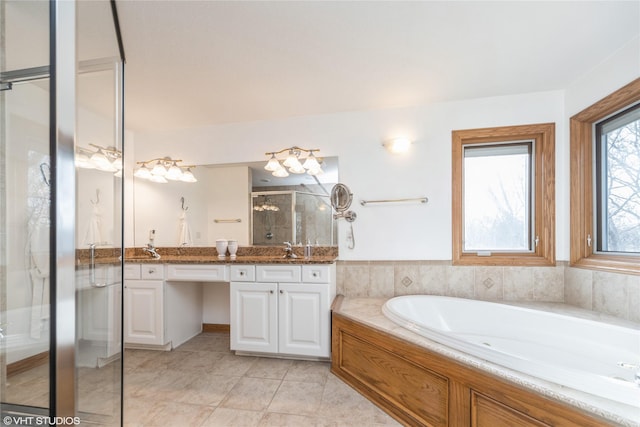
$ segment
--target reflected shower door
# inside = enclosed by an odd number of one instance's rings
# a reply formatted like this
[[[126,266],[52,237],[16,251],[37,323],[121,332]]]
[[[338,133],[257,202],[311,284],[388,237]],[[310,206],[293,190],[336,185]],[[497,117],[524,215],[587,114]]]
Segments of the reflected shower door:
[[[4,160],[2,182],[4,190],[3,229],[3,262],[4,272],[0,288],[2,304],[0,350],[3,360],[3,379],[0,394],[2,404],[17,412],[48,414],[49,400],[49,357],[51,320],[49,290],[50,279],[49,256],[51,181],[50,169],[48,109],[49,97],[48,80],[13,85],[13,90],[0,92],[3,106],[2,124],[4,144]],[[33,408],[39,408],[45,411],[38,411]]]
[[[49,261],[51,216],[50,210],[51,192],[50,120],[50,97],[48,73],[49,55],[49,2],[25,2],[9,1],[1,3],[0,12],[0,117],[0,258],[0,410],[3,414],[49,415],[50,401],[50,333],[52,324],[49,289],[51,278]],[[29,68],[29,73],[11,72]],[[6,83],[8,77],[13,83]]]

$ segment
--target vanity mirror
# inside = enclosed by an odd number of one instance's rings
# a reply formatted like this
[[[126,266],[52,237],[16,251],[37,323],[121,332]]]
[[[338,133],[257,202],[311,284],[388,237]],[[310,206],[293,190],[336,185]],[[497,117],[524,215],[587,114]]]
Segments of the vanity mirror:
[[[134,177],[133,202],[134,246],[139,247],[148,244],[149,229],[156,229],[155,246],[179,246],[180,225],[187,221],[191,232],[192,246],[215,246],[216,239],[236,239],[240,246],[259,245],[282,245],[284,241],[332,246],[336,246],[337,226],[332,214],[330,195],[331,190],[338,180],[338,159],[334,157],[323,158],[323,173],[315,176],[304,174],[291,174],[285,178],[276,177],[264,169],[264,161],[232,164],[200,165],[194,170],[198,182],[187,185],[180,182],[154,183]],[[182,218],[182,197],[189,208],[186,218]]]

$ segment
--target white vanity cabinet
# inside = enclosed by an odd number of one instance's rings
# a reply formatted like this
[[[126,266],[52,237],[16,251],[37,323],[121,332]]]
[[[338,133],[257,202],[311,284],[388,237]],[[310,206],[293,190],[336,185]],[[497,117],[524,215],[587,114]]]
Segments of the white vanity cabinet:
[[[124,307],[124,340],[125,344],[157,346],[162,346],[167,343],[165,327],[164,269],[163,265],[133,264],[125,264]]]
[[[336,292],[335,279],[335,264],[310,264],[300,265],[282,264],[278,265],[231,265],[230,275],[231,279],[230,305],[231,321],[231,349],[240,352],[249,352],[320,358],[330,358],[330,306]]]

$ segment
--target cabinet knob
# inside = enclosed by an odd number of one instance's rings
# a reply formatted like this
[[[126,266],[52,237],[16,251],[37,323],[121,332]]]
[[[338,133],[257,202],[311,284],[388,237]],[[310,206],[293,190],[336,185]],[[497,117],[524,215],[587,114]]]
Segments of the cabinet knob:
[[[318,273],[317,272],[313,272],[312,275],[314,277],[318,277]]]
[[[281,293],[279,294],[283,294],[284,293],[283,290],[278,291]]]
[[[150,274],[155,272],[155,270],[153,269],[149,269],[148,272]]]
[[[245,274],[244,270],[243,272],[242,270],[239,274],[240,276],[244,276]]]
[[[272,290],[270,290],[270,294],[273,294],[275,292]]]

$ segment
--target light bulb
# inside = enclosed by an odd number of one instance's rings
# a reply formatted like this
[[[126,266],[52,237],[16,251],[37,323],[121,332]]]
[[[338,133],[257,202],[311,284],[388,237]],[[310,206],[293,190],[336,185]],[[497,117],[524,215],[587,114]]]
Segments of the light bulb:
[[[165,176],[155,175],[152,174],[149,180],[156,183],[165,183],[169,182],[163,177]]]
[[[162,163],[158,160],[151,171],[152,174],[155,175],[164,177],[165,174],[166,176],[167,170]]]
[[[392,153],[404,153],[408,151],[412,142],[406,138],[396,138],[383,145]]]
[[[314,176],[319,175],[324,173],[324,172],[318,164],[318,167],[316,168],[311,169],[307,170],[307,174]]]
[[[182,176],[180,178],[181,181],[186,182],[192,183],[197,182],[197,180],[191,171],[190,168],[187,168],[186,170],[182,172]]]
[[[86,154],[79,152],[75,154],[75,162],[77,167],[87,169],[93,169],[96,167],[95,166],[91,161],[90,159]]]
[[[267,163],[264,168],[265,170],[273,172],[281,168],[281,166],[278,160],[276,159],[275,154],[272,153],[272,156]]]
[[[134,174],[135,177],[146,179],[150,179],[152,176],[151,172],[147,166],[143,165],[135,171]]]
[[[304,168],[300,162],[296,159],[296,163],[289,167],[289,172],[297,174],[300,174],[306,172],[305,168]]]
[[[272,173],[273,176],[280,177],[286,177],[290,175],[284,167],[281,167],[281,168],[273,172]]]
[[[299,163],[297,156],[294,150],[290,150],[288,157],[287,157],[283,163],[283,165],[289,168],[293,167],[296,163]]]
[[[165,178],[169,180],[181,180],[183,173],[181,169],[176,165],[176,162],[173,162],[173,163],[165,175]]]
[[[91,156],[90,160],[94,164],[96,168],[105,171],[114,171],[116,170],[111,163],[104,154],[100,150]]]
[[[316,158],[311,151],[309,155],[306,159],[303,165],[304,168],[309,170],[314,169],[319,169],[320,165]]]

